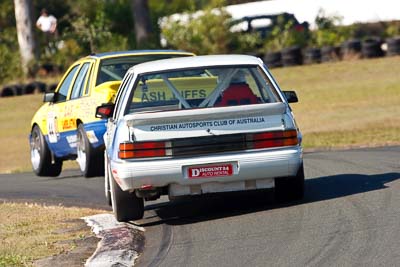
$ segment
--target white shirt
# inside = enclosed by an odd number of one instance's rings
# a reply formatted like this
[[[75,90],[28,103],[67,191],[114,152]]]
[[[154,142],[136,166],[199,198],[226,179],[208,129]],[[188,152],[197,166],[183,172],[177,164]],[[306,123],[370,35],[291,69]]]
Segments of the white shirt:
[[[52,24],[54,24],[54,26],[57,22],[57,20],[53,15],[49,15],[47,16],[40,16],[37,21],[36,24],[43,32],[50,32],[52,28]]]

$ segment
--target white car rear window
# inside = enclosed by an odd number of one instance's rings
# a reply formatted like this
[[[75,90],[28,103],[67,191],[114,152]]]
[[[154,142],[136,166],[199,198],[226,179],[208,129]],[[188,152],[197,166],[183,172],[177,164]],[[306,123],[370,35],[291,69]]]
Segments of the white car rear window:
[[[224,66],[220,67],[207,67],[179,70],[164,72],[156,72],[138,76],[138,80],[131,94],[127,113],[132,113],[146,111],[152,111],[185,109],[247,105],[266,103],[272,103],[281,101],[277,93],[261,69],[257,66]]]

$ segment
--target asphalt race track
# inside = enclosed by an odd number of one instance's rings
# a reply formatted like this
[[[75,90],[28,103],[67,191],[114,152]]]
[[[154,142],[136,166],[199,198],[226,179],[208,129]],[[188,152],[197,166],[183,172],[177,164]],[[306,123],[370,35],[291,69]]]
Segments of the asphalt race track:
[[[145,218],[135,223],[146,228],[146,242],[144,253],[139,259],[138,266],[338,266],[400,266],[400,147],[386,147],[382,148],[305,153],[306,195],[303,201],[277,205],[273,200],[273,190],[255,193],[228,194],[179,200],[167,203],[164,198],[156,202],[147,202]],[[30,173],[22,174],[0,175],[0,199],[31,199],[55,204],[107,207],[103,196],[103,180],[99,178],[83,179],[77,171],[67,171],[57,178],[39,178]]]
[[[0,199],[9,199],[20,201],[32,201],[54,205],[61,204],[65,206],[76,206],[100,208],[106,208],[111,209],[106,204],[104,194],[104,181],[103,177],[89,178],[82,177],[79,170],[67,170],[62,172],[59,177],[36,177],[34,173],[8,174],[0,174]]]

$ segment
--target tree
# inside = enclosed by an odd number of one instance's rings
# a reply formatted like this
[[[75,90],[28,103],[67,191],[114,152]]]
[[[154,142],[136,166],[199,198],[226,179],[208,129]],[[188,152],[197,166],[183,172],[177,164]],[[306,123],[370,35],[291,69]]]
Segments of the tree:
[[[21,66],[23,71],[25,75],[28,75],[32,64],[33,60],[37,59],[36,47],[36,43],[33,29],[32,8],[33,10],[32,0],[14,0],[15,15],[16,21],[17,34],[20,51],[21,59]]]
[[[151,22],[149,13],[148,2],[147,0],[132,0],[132,6],[131,4],[134,21],[135,27],[136,43],[138,48],[141,48],[147,45],[150,39],[152,31]]]
[[[170,47],[190,51],[199,55],[204,54],[224,54],[229,52],[230,46],[233,40],[233,35],[230,29],[230,25],[231,17],[224,7],[224,2],[219,0],[214,0],[206,9],[196,13],[184,14],[177,20],[173,17],[167,17],[161,26],[162,33]]]
[[[327,15],[323,9],[320,9],[315,19],[315,24],[317,29],[312,32],[312,40],[313,44],[319,47],[326,46],[337,46],[341,44],[346,40],[348,40],[351,36],[353,31],[352,27],[345,27],[341,26],[344,17],[337,15]]]

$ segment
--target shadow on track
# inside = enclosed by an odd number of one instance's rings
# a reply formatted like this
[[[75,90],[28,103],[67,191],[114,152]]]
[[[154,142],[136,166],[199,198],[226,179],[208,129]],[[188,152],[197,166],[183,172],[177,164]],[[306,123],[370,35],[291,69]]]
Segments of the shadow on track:
[[[304,200],[305,203],[332,199],[376,190],[384,189],[389,187],[388,183],[392,182],[400,178],[400,173],[387,173],[383,174],[370,175],[358,174],[343,174],[339,175],[315,178],[306,180],[306,194]]]
[[[299,201],[282,204],[277,204],[274,200],[273,190],[233,193],[216,194],[196,197],[187,197],[174,201],[146,206],[147,212],[144,219],[140,221],[139,225],[143,227],[162,224],[177,225],[187,224],[216,219],[235,216],[289,206],[300,205],[320,201],[338,198],[366,192],[384,189],[389,187],[388,183],[392,182],[400,178],[400,173],[386,173],[382,174],[371,175],[355,174],[344,174],[307,179],[305,183],[305,196],[303,200]]]

